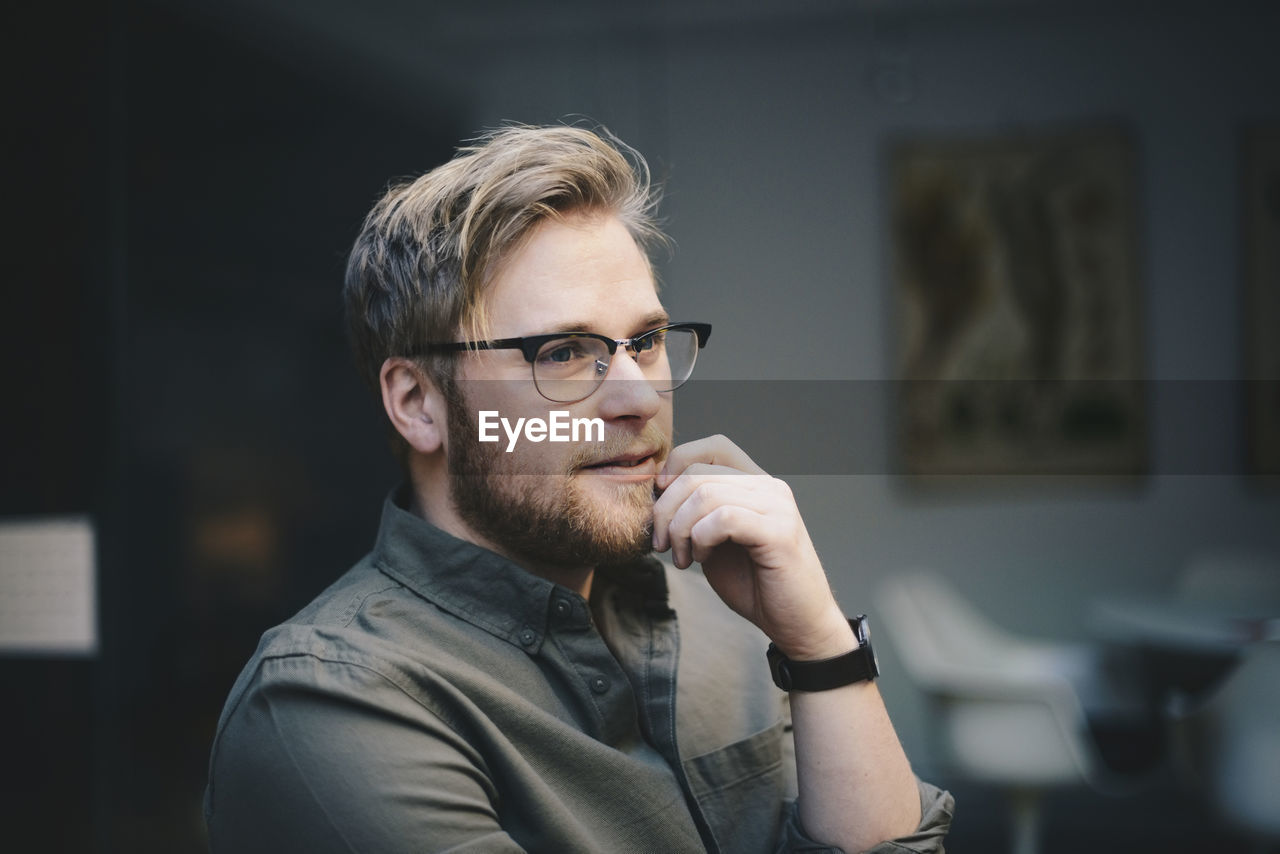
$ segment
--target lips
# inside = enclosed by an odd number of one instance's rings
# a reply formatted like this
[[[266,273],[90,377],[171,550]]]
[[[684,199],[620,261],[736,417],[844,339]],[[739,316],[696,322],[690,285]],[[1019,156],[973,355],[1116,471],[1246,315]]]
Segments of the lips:
[[[597,462],[582,466],[583,469],[622,468],[634,468],[653,458],[656,451],[652,450],[645,450],[637,452],[621,455]]]

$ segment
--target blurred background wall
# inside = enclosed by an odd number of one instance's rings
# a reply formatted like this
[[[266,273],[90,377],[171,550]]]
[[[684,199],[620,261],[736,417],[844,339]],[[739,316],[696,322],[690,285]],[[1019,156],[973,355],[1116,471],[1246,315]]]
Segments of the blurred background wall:
[[[456,142],[503,121],[600,121],[643,152],[667,188],[664,210],[678,250],[661,269],[672,317],[713,321],[717,332],[699,367],[700,379],[882,381],[897,377],[886,152],[895,138],[1000,134],[1104,123],[1123,127],[1135,142],[1141,347],[1147,380],[1235,381],[1246,375],[1239,146],[1245,127],[1280,120],[1280,16],[1271,2],[1072,3],[1049,0],[553,3],[138,2],[11,9],[5,62],[7,206],[0,512],[7,517],[88,513],[98,530],[99,653],[86,659],[10,655],[0,660],[5,687],[2,820],[29,851],[200,851],[204,762],[222,699],[263,629],[292,613],[369,547],[383,496],[396,479],[376,409],[348,361],[337,300],[346,251],[366,210],[390,178],[421,173],[447,158]],[[1223,547],[1280,552],[1277,490],[1243,468],[1245,429],[1238,400],[1203,412],[1167,403],[1168,387],[1151,395],[1145,477],[918,489],[891,472],[892,437],[872,436],[865,469],[790,477],[839,596],[851,611],[871,610],[871,590],[893,573],[921,565],[943,572],[1004,627],[1033,636],[1080,637],[1099,597],[1166,590],[1194,554]],[[1065,795],[1055,824],[1061,850],[1121,850],[1168,820],[1166,799],[1109,806]],[[925,710],[886,646],[884,692],[909,753],[923,774],[933,774]],[[999,798],[978,788],[963,803],[955,850],[989,850],[1003,839]],[[1219,840],[1208,814],[1188,806],[1159,851]],[[1174,460],[1187,444],[1213,448],[1216,465],[1191,471]],[[811,441],[839,447],[848,437],[822,434]]]

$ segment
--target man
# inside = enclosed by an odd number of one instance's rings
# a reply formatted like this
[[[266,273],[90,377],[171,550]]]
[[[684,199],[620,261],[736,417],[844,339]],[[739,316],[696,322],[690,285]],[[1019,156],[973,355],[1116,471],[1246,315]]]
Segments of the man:
[[[646,250],[660,240],[643,160],[583,129],[514,127],[498,131],[419,180],[391,190],[371,212],[351,254],[345,290],[351,334],[360,365],[382,400],[409,482],[388,500],[374,551],[292,620],[268,632],[231,693],[213,746],[206,808],[212,851],[724,851],[941,851],[952,808],[950,796],[914,778],[884,710],[862,624],[848,621],[835,601],[790,492],[723,436],[672,447],[672,391],[688,378],[709,326],[671,322],[659,299]],[[651,557],[669,550],[674,568]]]

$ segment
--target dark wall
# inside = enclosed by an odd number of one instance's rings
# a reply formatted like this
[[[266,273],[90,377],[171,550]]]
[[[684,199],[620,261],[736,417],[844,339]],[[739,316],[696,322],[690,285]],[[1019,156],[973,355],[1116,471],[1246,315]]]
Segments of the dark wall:
[[[371,546],[380,500],[397,478],[373,399],[359,380],[345,347],[339,295],[346,252],[366,211],[391,177],[420,173],[446,158],[462,130],[449,103],[418,91],[416,112],[394,100],[357,94],[388,88],[357,69],[259,50],[250,34],[150,6],[89,7],[23,14],[5,75],[18,133],[11,152],[3,372],[9,406],[1,452],[0,511],[6,515],[89,513],[98,526],[101,653],[92,661],[0,659],[7,701],[0,722],[7,737],[2,820],[25,850],[180,851],[204,848],[200,801],[210,740],[222,700],[263,630],[294,611]]]
[[[5,264],[0,312],[0,387],[5,395],[0,422],[0,516],[86,513],[98,504],[111,451],[111,313],[106,274],[108,267],[108,14],[100,6],[80,2],[72,10],[28,5],[6,11],[0,60],[3,100],[4,225],[0,234]],[[85,660],[0,658],[0,733],[4,733],[0,764],[0,827],[5,827],[5,845],[32,840],[48,851],[87,850],[92,841],[93,759],[96,751],[94,681],[99,670],[96,662]]]

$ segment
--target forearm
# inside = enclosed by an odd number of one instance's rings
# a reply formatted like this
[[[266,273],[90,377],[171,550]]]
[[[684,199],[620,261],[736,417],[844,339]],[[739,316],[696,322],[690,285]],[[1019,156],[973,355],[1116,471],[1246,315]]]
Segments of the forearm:
[[[874,682],[864,682],[814,694],[796,691],[791,696],[799,791],[800,819],[808,835],[818,841],[837,846],[852,854],[872,847],[879,842],[913,833],[921,819],[918,786]]]
[[[799,820],[812,838],[851,853],[869,849],[880,842],[913,833],[921,820],[920,801],[916,780],[896,735],[875,682],[868,679],[826,691],[791,691],[799,796]],[[814,633],[792,639],[791,659],[813,661],[841,656],[858,648],[859,640],[832,600],[823,619],[809,626]]]

